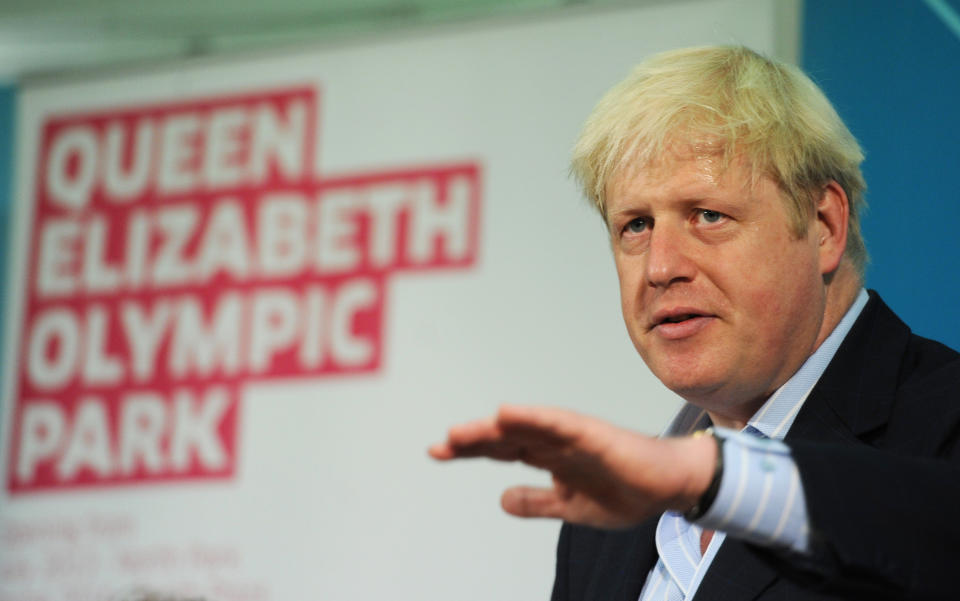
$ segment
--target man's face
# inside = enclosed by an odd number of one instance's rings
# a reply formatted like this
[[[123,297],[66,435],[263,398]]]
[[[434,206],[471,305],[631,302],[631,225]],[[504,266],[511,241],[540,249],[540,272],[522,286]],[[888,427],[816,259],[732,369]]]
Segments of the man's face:
[[[825,290],[818,259],[817,229],[812,223],[806,235],[798,239],[791,230],[785,203],[775,182],[765,177],[751,187],[748,168],[736,161],[721,172],[712,157],[681,156],[670,151],[650,167],[614,180],[607,189],[607,219],[620,284],[623,315],[632,341],[649,368],[670,389],[721,418],[746,421],[765,399],[793,374],[821,341],[820,331],[825,307]]]

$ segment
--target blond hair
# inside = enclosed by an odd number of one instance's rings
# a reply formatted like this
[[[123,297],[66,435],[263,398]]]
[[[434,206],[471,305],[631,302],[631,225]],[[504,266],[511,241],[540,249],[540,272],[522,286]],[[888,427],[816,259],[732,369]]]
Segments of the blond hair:
[[[859,213],[864,205],[865,184],[860,169],[864,153],[821,90],[798,68],[773,61],[743,47],[701,47],[664,52],[646,60],[602,98],[588,118],[573,152],[571,171],[587,196],[605,218],[607,185],[623,171],[641,169],[662,156],[667,147],[681,143],[700,153],[706,149],[721,154],[724,166],[735,157],[744,159],[756,178],[766,175],[778,184],[787,203],[795,235],[804,236],[825,185],[834,180],[845,190],[850,203],[848,235],[845,253],[862,277],[868,257],[859,226]]]

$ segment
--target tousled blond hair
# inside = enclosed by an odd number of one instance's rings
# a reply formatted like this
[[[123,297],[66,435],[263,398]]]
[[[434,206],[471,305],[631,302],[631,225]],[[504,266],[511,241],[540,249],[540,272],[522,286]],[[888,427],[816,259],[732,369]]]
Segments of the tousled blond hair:
[[[845,190],[851,206],[845,254],[862,277],[868,257],[859,226],[859,213],[864,206],[865,183],[860,170],[864,152],[820,89],[796,67],[772,61],[744,47],[700,47],[663,52],[645,61],[603,97],[588,118],[573,152],[571,172],[605,219],[607,186],[618,174],[648,166],[669,148],[681,144],[698,153],[707,151],[721,155],[723,166],[735,158],[745,160],[755,180],[766,175],[779,185],[790,212],[794,234],[804,236],[825,185],[834,180]]]

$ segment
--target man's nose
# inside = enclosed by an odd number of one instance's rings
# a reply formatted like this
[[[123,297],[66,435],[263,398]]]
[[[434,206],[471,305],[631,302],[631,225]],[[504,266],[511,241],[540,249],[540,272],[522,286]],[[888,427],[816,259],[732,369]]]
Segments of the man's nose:
[[[653,286],[664,287],[678,281],[691,281],[696,273],[696,264],[691,256],[691,247],[692,241],[682,224],[658,223],[652,230],[647,254],[646,273],[648,283]]]

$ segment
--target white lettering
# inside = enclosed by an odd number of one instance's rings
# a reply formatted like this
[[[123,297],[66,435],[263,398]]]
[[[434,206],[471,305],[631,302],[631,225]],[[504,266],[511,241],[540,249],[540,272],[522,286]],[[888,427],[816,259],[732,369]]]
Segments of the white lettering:
[[[420,186],[415,199],[415,209],[412,216],[410,253],[412,259],[418,262],[427,262],[433,258],[435,240],[437,236],[443,240],[446,259],[454,260],[461,259],[466,256],[468,249],[467,235],[469,230],[470,216],[469,212],[471,187],[468,181],[459,178],[451,182],[447,190],[446,202],[441,206],[435,197],[435,188],[427,185]]]
[[[107,343],[108,313],[102,305],[95,304],[88,307],[86,318],[86,330],[84,338],[84,351],[83,376],[85,383],[96,385],[117,385],[123,376],[123,368],[119,358],[108,354],[106,347]]]
[[[126,136],[128,128],[120,122],[113,122],[107,128],[105,139],[104,162],[104,181],[107,197],[112,200],[129,202],[143,192],[150,172],[152,152],[155,134],[155,124],[149,119],[141,119],[138,124],[131,151],[129,166],[125,166],[127,140]]]
[[[324,358],[324,335],[328,327],[329,315],[327,296],[324,290],[317,286],[307,286],[303,312],[304,318],[303,334],[299,352],[299,360],[303,369],[308,370],[318,369]]]
[[[138,303],[130,302],[123,303],[120,310],[125,333],[125,337],[128,342],[133,377],[138,381],[147,381],[153,378],[156,367],[157,355],[170,321],[172,312],[170,303],[162,299],[154,304],[153,309],[149,316],[145,315],[145,311]]]
[[[247,111],[241,108],[226,108],[212,112],[209,122],[204,158],[205,180],[208,187],[233,186],[240,184],[243,173],[241,160],[243,151],[242,136],[249,119]]]
[[[357,244],[358,224],[355,216],[357,211],[355,193],[348,191],[327,191],[318,201],[318,211],[315,259],[318,271],[325,273],[336,273],[349,271],[357,268],[361,258]]]
[[[72,220],[51,218],[41,224],[39,247],[37,286],[38,295],[42,297],[72,294],[76,289],[76,280],[73,275],[76,268],[76,246],[80,231],[80,225]]]
[[[58,451],[65,427],[65,419],[61,407],[53,402],[39,401],[26,403],[23,410],[20,432],[20,440],[17,455],[17,476],[20,481],[26,482],[33,479],[38,464],[54,456]]]
[[[155,222],[163,232],[163,236],[152,266],[151,281],[158,286],[169,286],[182,285],[189,282],[191,273],[190,266],[185,260],[185,249],[190,237],[194,230],[198,217],[198,209],[194,206],[185,205],[166,209],[158,214]]]
[[[257,222],[258,233],[257,250],[259,251],[258,262],[261,274],[273,277],[291,276],[302,270],[306,261],[307,251],[306,239],[307,215],[306,205],[301,195],[276,193],[265,197],[260,203]]]
[[[83,279],[85,288],[88,292],[99,293],[115,291],[119,287],[120,277],[119,269],[114,265],[109,265],[105,258],[108,237],[106,223],[102,216],[96,215],[91,217],[87,225],[83,253]]]
[[[208,377],[219,367],[225,375],[232,375],[239,369],[241,344],[240,336],[241,312],[241,298],[235,293],[227,293],[220,298],[211,317],[209,327],[205,327],[200,304],[197,299],[189,297],[182,299],[177,305],[175,327],[169,353],[169,369],[171,374],[179,379],[191,374]]]
[[[81,400],[74,416],[73,425],[62,457],[57,466],[57,473],[61,480],[69,480],[75,478],[79,470],[86,467],[102,477],[110,476],[112,469],[112,461],[110,445],[110,433],[104,404],[95,397],[88,397]]]
[[[81,397],[71,420],[63,407],[54,401],[31,401],[26,404],[21,416],[20,439],[17,449],[15,474],[19,483],[30,484],[38,481],[52,484],[48,477],[38,471],[49,464],[58,482],[75,481],[87,472],[99,478],[133,476],[140,470],[148,475],[181,473],[193,470],[206,471],[223,470],[230,460],[221,433],[222,423],[230,407],[228,389],[218,386],[206,390],[199,396],[187,390],[175,390],[170,400],[153,391],[132,392],[119,397],[117,422],[113,425],[108,415],[108,401],[96,396]]]
[[[67,209],[80,209],[88,204],[97,173],[97,162],[98,148],[96,132],[90,126],[78,125],[69,128],[57,135],[52,144],[47,162],[46,175],[46,186],[55,204]]]
[[[298,100],[287,105],[285,124],[281,122],[276,110],[271,104],[261,103],[255,108],[250,163],[251,180],[262,183],[268,175],[269,164],[273,161],[285,180],[295,180],[302,177],[305,159],[304,152],[306,142],[303,138],[306,127],[307,107],[303,101]]]
[[[59,388],[67,384],[74,373],[78,362],[81,337],[77,316],[68,309],[56,308],[44,311],[36,318],[30,333],[27,357],[27,370],[32,384],[38,388],[47,390]]]
[[[370,254],[374,266],[382,268],[388,266],[396,261],[398,241],[397,236],[400,212],[410,205],[410,185],[386,185],[374,188],[368,192],[368,206],[371,211],[371,227]]]
[[[177,471],[189,470],[191,457],[195,457],[204,468],[211,471],[225,468],[227,461],[227,453],[218,434],[218,429],[228,406],[227,390],[221,387],[214,387],[207,390],[198,407],[191,394],[184,390],[177,391],[174,396],[174,418],[175,426],[170,443],[170,456],[172,467]]]
[[[297,302],[293,294],[281,289],[259,290],[254,297],[251,310],[249,350],[249,367],[253,373],[259,373],[268,369],[276,351],[286,348],[295,340],[299,325],[297,317]]]
[[[150,224],[147,216],[143,210],[134,210],[127,222],[127,229],[125,267],[125,278],[129,287],[135,289],[140,287],[144,282],[147,270],[146,266],[149,247]]]
[[[119,466],[122,473],[129,474],[135,471],[138,465],[142,465],[148,473],[157,473],[162,471],[164,467],[162,440],[165,433],[166,413],[163,400],[158,394],[144,392],[127,394],[123,407],[120,423]]]
[[[171,116],[164,121],[161,132],[161,142],[157,181],[160,193],[173,194],[186,192],[196,187],[197,162],[199,153],[198,147],[201,123],[197,113],[184,113]]]
[[[222,270],[229,272],[235,279],[245,279],[249,271],[249,243],[243,214],[240,205],[228,199],[218,203],[214,208],[202,238],[196,262],[197,277],[202,284]]]
[[[331,338],[331,350],[333,355],[341,364],[353,366],[366,364],[373,358],[374,346],[370,340],[359,337],[354,332],[354,319],[357,312],[374,306],[377,299],[376,288],[370,280],[364,279],[345,283],[338,291],[332,311]]]

